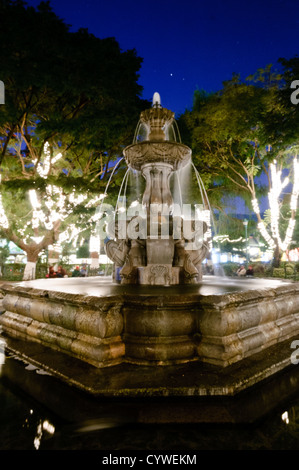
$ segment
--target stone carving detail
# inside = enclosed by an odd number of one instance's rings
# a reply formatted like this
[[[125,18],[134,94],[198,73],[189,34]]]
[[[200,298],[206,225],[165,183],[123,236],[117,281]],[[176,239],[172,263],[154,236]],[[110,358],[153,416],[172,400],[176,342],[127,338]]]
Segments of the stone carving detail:
[[[144,164],[149,163],[162,162],[170,164],[173,166],[173,170],[177,170],[189,162],[191,157],[191,152],[190,148],[182,144],[175,142],[152,142],[146,141],[138,144],[134,144],[128,147],[123,151],[128,165],[135,169],[140,170]]]
[[[157,278],[162,278],[163,280],[163,284],[168,286],[171,282],[171,276],[169,272],[168,266],[162,265],[154,265],[150,267],[150,274],[151,272],[150,279],[150,283],[153,284],[157,284]]]
[[[105,247],[107,256],[114,262],[116,266],[120,267],[124,265],[127,255],[129,251],[129,246],[126,240],[109,240],[106,245]]]

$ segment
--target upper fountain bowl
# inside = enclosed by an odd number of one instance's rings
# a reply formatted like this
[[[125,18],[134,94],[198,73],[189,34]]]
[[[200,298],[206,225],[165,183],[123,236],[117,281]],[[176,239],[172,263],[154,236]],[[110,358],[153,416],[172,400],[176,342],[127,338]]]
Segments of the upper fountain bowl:
[[[140,170],[144,164],[161,162],[170,164],[174,170],[178,170],[191,160],[191,149],[180,142],[180,138],[173,112],[161,106],[160,95],[155,93],[153,99],[153,104],[152,108],[146,110],[141,113],[133,144],[127,147],[124,151],[127,165],[133,169]]]
[[[144,165],[151,163],[166,163],[172,166],[173,171],[179,170],[191,161],[191,149],[185,145],[176,142],[162,141],[145,141],[137,144],[133,144],[124,149],[124,155],[128,166],[136,170],[140,171]]]

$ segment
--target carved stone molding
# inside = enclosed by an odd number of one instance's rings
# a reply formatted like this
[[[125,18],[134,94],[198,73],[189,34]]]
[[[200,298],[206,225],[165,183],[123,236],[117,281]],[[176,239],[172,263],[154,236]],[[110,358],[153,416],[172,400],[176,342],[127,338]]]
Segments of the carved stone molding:
[[[128,166],[140,171],[143,165],[150,163],[164,162],[172,165],[174,171],[186,165],[191,160],[191,149],[186,145],[175,142],[167,142],[169,141],[161,142],[145,141],[138,144],[134,144],[125,148],[123,152]]]

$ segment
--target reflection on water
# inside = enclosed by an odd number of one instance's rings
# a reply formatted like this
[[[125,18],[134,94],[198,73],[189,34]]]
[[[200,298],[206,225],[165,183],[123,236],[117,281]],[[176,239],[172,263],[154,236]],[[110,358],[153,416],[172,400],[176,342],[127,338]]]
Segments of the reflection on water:
[[[55,427],[51,421],[46,410],[42,410],[36,403],[32,403],[27,397],[14,391],[0,381],[0,450],[38,450],[44,440],[55,433]]]
[[[117,449],[126,450],[182,450],[186,451],[205,450],[298,450],[299,444],[299,429],[298,424],[299,412],[298,405],[290,407],[287,411],[280,411],[256,425],[204,425],[200,424],[162,425],[140,425],[119,427],[102,431],[92,431],[79,434],[70,429],[65,431],[61,429],[53,439],[45,442],[44,449],[58,449],[97,450]],[[288,424],[281,417],[286,413],[293,417]]]
[[[287,408],[283,408],[278,410],[254,425],[205,425],[201,424],[161,425],[121,425],[109,421],[97,420],[77,425],[70,423],[62,422],[57,418],[49,417],[50,413],[45,409],[35,406],[28,402],[25,397],[20,397],[6,386],[0,383],[0,399],[1,403],[0,422],[0,450],[6,450],[136,450],[182,450],[186,451],[209,450],[297,450],[299,446],[299,401],[289,404]]]
[[[130,414],[125,409],[119,413],[115,407],[109,407],[101,400],[96,409],[94,400],[86,400],[86,395],[72,391],[63,385],[56,388],[52,388],[53,377],[41,374],[19,361],[17,370],[23,369],[22,383],[33,383],[32,394],[27,394],[20,387],[8,380],[5,373],[0,378],[0,450],[7,450],[137,450],[149,451],[154,450],[182,450],[186,451],[213,450],[293,450],[299,449],[299,390],[286,403],[282,403],[269,413],[252,422],[243,422],[239,424],[217,423],[217,414],[210,423],[174,424],[143,424],[130,422]],[[284,383],[285,389],[290,386],[293,377],[289,376]],[[49,409],[49,393],[56,407]],[[12,357],[7,357],[6,366],[16,360]],[[55,389],[57,396],[52,397]],[[248,401],[252,400],[248,394]]]

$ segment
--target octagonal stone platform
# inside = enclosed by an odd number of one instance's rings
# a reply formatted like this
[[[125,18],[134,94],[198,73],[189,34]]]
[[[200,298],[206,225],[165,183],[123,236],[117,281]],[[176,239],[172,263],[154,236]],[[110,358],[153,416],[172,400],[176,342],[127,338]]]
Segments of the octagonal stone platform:
[[[40,280],[4,285],[2,289],[4,296],[0,323],[4,335],[24,341],[35,342],[79,359],[98,368],[109,367],[124,363],[149,366],[167,366],[197,361],[218,366],[222,368],[238,362],[276,344],[299,335],[299,283],[257,279],[231,280],[212,276],[206,278],[200,285],[159,287],[155,286],[126,286],[113,284],[110,279],[93,278]]]

